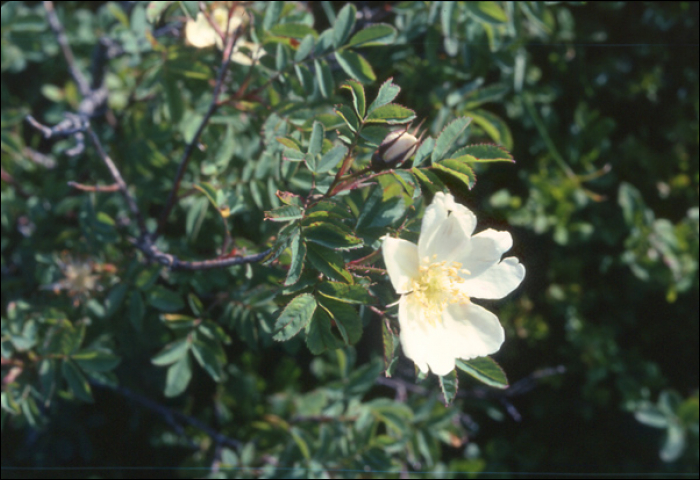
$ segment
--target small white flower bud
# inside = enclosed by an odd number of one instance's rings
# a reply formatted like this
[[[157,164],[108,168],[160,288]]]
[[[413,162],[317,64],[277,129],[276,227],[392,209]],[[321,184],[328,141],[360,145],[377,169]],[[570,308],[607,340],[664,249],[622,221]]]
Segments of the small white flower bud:
[[[376,152],[372,155],[371,166],[372,170],[379,171],[399,165],[409,159],[415,152],[420,144],[420,140],[406,130],[397,130],[388,134],[382,142]]]

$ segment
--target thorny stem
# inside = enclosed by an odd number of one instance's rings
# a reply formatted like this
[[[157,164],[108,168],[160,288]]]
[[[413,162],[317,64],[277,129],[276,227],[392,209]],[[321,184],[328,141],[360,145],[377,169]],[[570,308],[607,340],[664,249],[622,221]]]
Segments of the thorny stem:
[[[78,190],[89,192],[115,192],[119,191],[119,185],[115,183],[110,185],[96,185],[94,186],[81,184],[73,181],[69,181],[67,185]]]
[[[161,215],[156,235],[149,235],[146,225],[135,198],[131,193],[120,172],[112,160],[106,153],[98,137],[90,127],[89,120],[106,101],[107,91],[102,84],[103,76],[101,70],[108,55],[107,48],[102,48],[98,55],[93,55],[93,71],[99,71],[100,75],[94,74],[98,84],[91,87],[81,72],[77,69],[75,59],[62,26],[52,2],[46,1],[44,5],[47,12],[47,18],[56,36],[73,78],[78,85],[83,98],[76,114],[66,114],[64,120],[53,127],[44,126],[30,115],[25,119],[35,128],[43,134],[45,138],[74,136],[78,145],[71,149],[73,154],[78,154],[83,150],[83,135],[88,134],[98,154],[107,167],[115,183],[107,186],[89,186],[70,181],[69,185],[80,190],[101,192],[119,191],[126,202],[132,218],[136,219],[139,232],[138,238],[130,241],[150,260],[174,269],[189,270],[200,270],[226,267],[262,261],[269,256],[271,249],[250,256],[219,258],[201,261],[185,261],[159,250],[153,241],[161,231],[174,204],[181,180],[195,146],[209,120],[218,107],[217,100],[222,90],[224,78],[230,64],[234,47],[238,38],[238,32],[229,37],[224,49],[223,60],[216,82],[212,102],[195,135],[183,153],[172,190]],[[9,182],[14,179],[3,169],[2,179]],[[232,14],[230,9],[229,18]]]
[[[23,190],[21,186],[17,183],[13,176],[6,171],[5,171],[3,167],[0,171],[2,181],[3,181],[13,186],[18,195],[24,198],[28,198],[29,194]]]
[[[183,176],[196,145],[211,117],[218,108],[218,98],[222,90],[224,78],[230,64],[234,45],[238,38],[237,34],[230,37],[225,46],[222,64],[219,71],[215,86],[211,103],[195,134],[183,153],[175,178],[174,183],[160,217],[156,233],[156,237],[163,231],[169,215],[174,206]]]
[[[183,413],[166,407],[146,397],[136,393],[124,387],[114,387],[95,382],[91,382],[94,386],[110,390],[123,396],[158,414],[162,417],[182,435],[185,433],[178,422],[188,424],[204,432],[218,444],[237,449],[243,445],[239,440],[231,438],[216,431],[205,424],[196,418],[187,415]]]
[[[147,236],[147,229],[144,221],[135,199],[129,190],[119,171],[111,158],[107,155],[94,131],[88,126],[86,130],[99,155],[109,170],[120,192],[126,201],[132,216],[136,219],[138,227],[142,236]]]
[[[355,266],[361,266],[367,263],[371,263],[373,261],[379,256],[381,250],[377,250],[364,257],[348,262],[348,266],[352,265]]]
[[[54,32],[57,38],[58,43],[67,62],[71,75],[78,86],[80,92],[84,97],[90,95],[91,89],[87,81],[83,75],[78,69],[65,32],[59,20],[52,1],[45,1],[43,2],[47,15],[47,19],[51,28]]]

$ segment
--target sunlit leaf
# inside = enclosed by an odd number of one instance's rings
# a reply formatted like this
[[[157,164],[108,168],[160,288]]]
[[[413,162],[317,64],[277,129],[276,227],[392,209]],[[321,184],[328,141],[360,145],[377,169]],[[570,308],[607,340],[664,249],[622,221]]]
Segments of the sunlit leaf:
[[[317,305],[313,296],[308,294],[303,294],[294,298],[282,311],[275,324],[275,334],[273,338],[278,341],[286,341],[298,334],[302,329],[306,327],[313,315]]]
[[[467,373],[478,380],[490,386],[503,389],[508,387],[508,381],[502,369],[494,360],[489,357],[479,357],[469,360],[456,360],[456,367]]]

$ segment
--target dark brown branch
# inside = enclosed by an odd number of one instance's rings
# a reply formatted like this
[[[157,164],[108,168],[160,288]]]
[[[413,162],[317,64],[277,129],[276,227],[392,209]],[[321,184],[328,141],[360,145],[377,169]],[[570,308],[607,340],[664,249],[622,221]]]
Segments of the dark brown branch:
[[[238,37],[237,34],[230,37],[226,44],[224,51],[223,61],[218,74],[211,103],[196,132],[189,144],[187,145],[180,161],[173,185],[163,210],[159,219],[156,236],[162,232],[169,215],[176,201],[181,181],[195,147],[198,142],[200,137],[212,116],[218,108],[218,99],[222,89],[224,78],[230,64],[234,47]]]
[[[84,133],[88,134],[98,154],[107,167],[115,183],[107,186],[89,186],[69,181],[70,186],[84,191],[105,192],[120,192],[126,202],[132,218],[136,220],[140,236],[131,242],[151,261],[180,270],[201,270],[219,268],[262,261],[270,254],[270,249],[258,254],[240,257],[226,257],[200,261],[183,261],[174,256],[160,251],[153,242],[155,236],[149,234],[135,198],[131,193],[119,170],[105,151],[98,137],[90,127],[89,118],[94,117],[104,104],[108,93],[103,84],[105,60],[118,54],[120,49],[108,41],[101,41],[93,57],[93,85],[89,85],[82,73],[78,70],[65,33],[56,13],[52,2],[46,0],[44,4],[48,19],[60,45],[72,76],[78,85],[83,98],[78,109],[78,114],[66,113],[63,120],[53,127],[45,126],[29,115],[25,119],[46,138],[74,136],[78,144],[66,153],[74,155],[80,153],[84,148]],[[161,231],[175,202],[181,181],[192,153],[205,127],[218,107],[218,98],[222,91],[224,78],[230,64],[235,44],[238,38],[239,30],[229,37],[224,49],[223,60],[215,85],[212,101],[206,114],[193,138],[186,148],[180,161],[174,184],[159,221],[158,232]],[[3,170],[3,181],[6,176]]]
[[[121,193],[125,200],[134,219],[136,219],[138,227],[142,237],[149,235],[144,221],[135,199],[129,190],[119,171],[111,158],[107,155],[94,131],[88,127],[87,132],[99,155],[109,170],[114,180],[118,187],[118,191]]]
[[[54,8],[53,2],[48,1],[43,2],[47,15],[47,19],[51,28],[54,32],[63,54],[68,64],[69,70],[71,75],[78,86],[80,93],[84,96],[88,96],[91,91],[89,84],[83,74],[78,69],[71,49],[68,43],[67,37]]]
[[[250,263],[256,263],[262,261],[269,256],[271,249],[268,249],[260,253],[246,256],[236,257],[228,257],[198,261],[183,261],[173,255],[162,252],[154,245],[150,236],[144,236],[139,239],[131,241],[136,247],[144,253],[148,259],[152,261],[168,267],[175,270],[206,270],[220,268],[226,268],[232,266]]]
[[[72,114],[66,120],[77,121],[83,126],[80,135],[84,132],[88,134],[99,156],[107,167],[115,183],[107,186],[92,186],[84,185],[74,182],[69,182],[70,186],[84,191],[107,192],[120,192],[126,201],[132,218],[136,220],[139,231],[139,238],[132,241],[136,248],[142,251],[149,260],[177,270],[204,270],[222,268],[249,263],[256,263],[265,259],[270,254],[271,248],[253,255],[238,257],[227,257],[198,261],[184,261],[172,255],[160,251],[153,242],[153,238],[149,235],[146,225],[135,198],[131,193],[119,170],[113,161],[106,153],[98,137],[90,127],[88,121]],[[48,127],[39,123],[32,117],[28,115],[27,119],[29,123],[49,137],[56,135],[66,135],[66,129],[58,126]],[[13,178],[3,170],[2,179],[16,186]],[[76,135],[76,126],[72,126],[67,130]]]
[[[238,449],[242,446],[240,441],[221,434],[208,426],[196,418],[187,415],[183,413],[164,406],[146,397],[136,393],[124,387],[114,387],[95,382],[91,382],[93,385],[110,390],[134,401],[144,407],[160,415],[182,435],[184,435],[184,431],[178,427],[177,422],[181,422],[190,425],[204,432],[218,444]]]
[[[41,153],[26,146],[23,151],[25,157],[34,163],[48,169],[52,169],[55,168],[56,164],[55,160],[49,156]]]
[[[0,170],[1,180],[13,186],[18,195],[24,198],[29,198],[30,195],[25,191],[21,187],[14,178],[14,177],[2,168]]]
[[[110,185],[98,185],[94,186],[81,184],[76,182],[70,181],[67,185],[78,190],[89,192],[115,192],[119,191],[119,185],[115,183]]]

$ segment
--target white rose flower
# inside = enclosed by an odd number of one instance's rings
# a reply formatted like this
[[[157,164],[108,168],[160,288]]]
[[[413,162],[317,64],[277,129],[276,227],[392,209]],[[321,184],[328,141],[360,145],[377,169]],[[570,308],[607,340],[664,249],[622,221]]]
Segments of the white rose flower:
[[[496,315],[472,302],[470,298],[501,299],[519,286],[525,276],[525,267],[514,257],[501,258],[512,246],[511,234],[488,229],[472,236],[476,223],[476,217],[468,208],[455,202],[452,195],[439,192],[424,213],[418,245],[405,240],[387,237],[383,239],[382,252],[390,279],[397,293],[401,294],[399,305],[400,340],[404,353],[426,374],[429,368],[434,374],[442,376],[452,372],[457,358],[466,360],[495,353],[504,342],[504,331]]]
[[[224,47],[224,43],[220,35],[212,26],[203,13],[199,11],[196,20],[187,20],[185,27],[185,36],[189,44],[197,48],[207,48],[215,45],[222,51]],[[238,6],[229,19],[228,9],[218,8],[211,13],[211,18],[222,34],[232,35],[246,21],[245,10]],[[231,58],[234,62],[244,65],[250,66],[262,57],[265,53],[261,46],[243,39],[239,39],[234,46]],[[240,51],[241,46],[249,50],[250,55]]]

